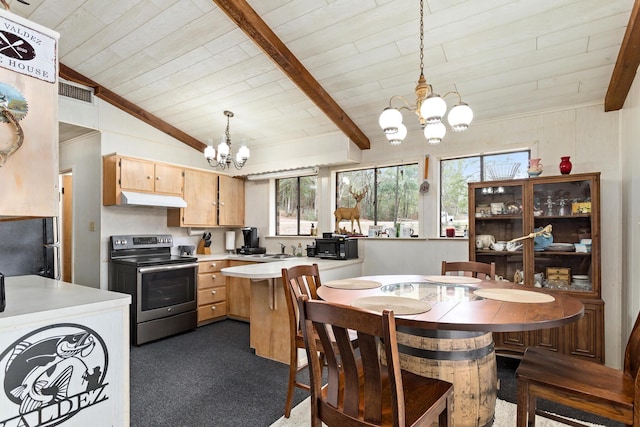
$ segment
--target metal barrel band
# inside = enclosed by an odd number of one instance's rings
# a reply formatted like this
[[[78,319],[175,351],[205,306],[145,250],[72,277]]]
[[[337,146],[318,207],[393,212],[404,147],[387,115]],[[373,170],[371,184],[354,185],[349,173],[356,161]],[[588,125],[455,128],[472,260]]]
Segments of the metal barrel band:
[[[424,359],[435,360],[448,360],[452,361],[471,360],[479,360],[493,353],[495,347],[493,343],[489,345],[481,348],[471,350],[451,351],[429,350],[412,347],[401,344],[398,344],[398,349],[400,353]]]
[[[463,339],[480,337],[486,334],[488,332],[480,331],[465,331],[445,330],[429,329],[401,326],[397,326],[395,331],[411,335],[428,338],[447,339]]]

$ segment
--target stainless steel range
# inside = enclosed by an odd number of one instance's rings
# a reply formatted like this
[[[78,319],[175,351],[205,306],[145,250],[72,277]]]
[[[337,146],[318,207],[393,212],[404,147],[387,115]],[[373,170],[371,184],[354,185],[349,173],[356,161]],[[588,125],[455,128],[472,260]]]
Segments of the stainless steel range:
[[[110,237],[109,290],[130,294],[132,298],[132,303],[130,308],[131,342],[136,345],[193,329],[197,326],[197,257],[171,255],[171,248],[173,244],[171,235],[119,235]]]

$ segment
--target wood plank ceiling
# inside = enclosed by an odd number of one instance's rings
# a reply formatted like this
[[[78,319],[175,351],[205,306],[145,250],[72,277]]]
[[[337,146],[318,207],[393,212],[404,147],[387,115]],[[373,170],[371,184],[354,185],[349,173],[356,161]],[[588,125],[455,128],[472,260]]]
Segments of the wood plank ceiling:
[[[200,151],[209,137],[218,140],[225,127],[224,109],[235,112],[230,128],[235,143],[245,139],[250,146],[286,141],[306,142],[307,138],[342,132],[364,149],[370,140],[382,138],[376,119],[392,95],[402,95],[411,101],[418,74],[418,0],[248,0],[121,0],[30,0],[28,5],[9,0],[12,12],[60,32],[59,55],[66,78],[99,88],[96,94],[123,103],[126,110],[158,121],[161,129]],[[630,0],[425,0],[425,77],[440,94],[457,89],[473,109],[476,121],[592,103],[603,103],[610,82],[621,85],[610,95],[618,105],[625,86],[638,68],[637,29],[630,25],[629,42],[622,43],[635,1]],[[617,61],[627,61],[612,79],[618,52],[627,54]],[[419,129],[417,121],[405,120],[410,131]],[[275,47],[280,59],[272,60]]]

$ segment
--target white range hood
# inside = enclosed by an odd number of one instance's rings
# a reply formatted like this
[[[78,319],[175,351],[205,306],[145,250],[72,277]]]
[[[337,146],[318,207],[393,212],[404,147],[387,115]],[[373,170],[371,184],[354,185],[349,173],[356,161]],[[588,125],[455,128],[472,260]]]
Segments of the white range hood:
[[[136,205],[141,206],[164,207],[171,207],[176,208],[187,207],[186,201],[180,197],[174,196],[163,195],[122,191],[121,194],[121,205]]]

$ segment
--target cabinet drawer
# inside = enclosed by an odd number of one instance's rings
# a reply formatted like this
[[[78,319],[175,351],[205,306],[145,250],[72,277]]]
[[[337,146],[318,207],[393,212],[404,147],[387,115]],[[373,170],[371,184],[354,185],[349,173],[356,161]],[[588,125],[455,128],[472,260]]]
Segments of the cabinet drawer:
[[[198,307],[198,322],[201,322],[219,317],[223,317],[226,316],[226,302],[221,302],[219,303],[211,304]]]
[[[225,301],[226,299],[226,287],[222,286],[223,287],[216,287],[208,289],[198,291],[198,305],[209,304],[216,302]]]
[[[219,271],[223,268],[226,268],[228,265],[228,260],[213,260],[211,261],[203,261],[199,262],[199,273]]]
[[[221,286],[225,286],[226,282],[226,277],[222,273],[218,272],[209,272],[211,273],[198,274],[198,289],[200,290],[213,287]]]

